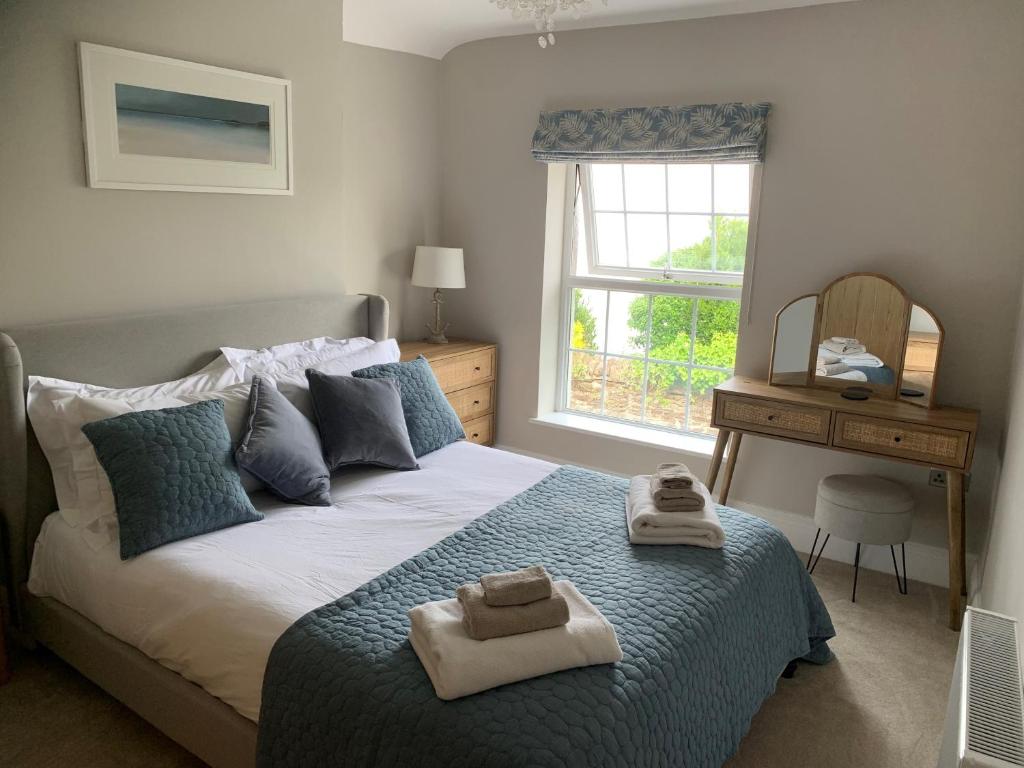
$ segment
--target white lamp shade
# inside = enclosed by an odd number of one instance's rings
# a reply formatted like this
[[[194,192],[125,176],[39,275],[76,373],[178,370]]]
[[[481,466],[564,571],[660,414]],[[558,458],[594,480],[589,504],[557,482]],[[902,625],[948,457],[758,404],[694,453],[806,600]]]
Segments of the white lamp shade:
[[[417,246],[415,254],[412,282],[416,286],[438,288],[466,288],[463,254],[462,248],[450,248],[427,246]]]

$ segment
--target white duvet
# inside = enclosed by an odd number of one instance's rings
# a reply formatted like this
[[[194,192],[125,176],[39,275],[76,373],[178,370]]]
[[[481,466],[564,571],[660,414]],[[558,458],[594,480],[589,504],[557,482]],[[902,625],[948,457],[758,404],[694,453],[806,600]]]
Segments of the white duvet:
[[[36,543],[29,584],[32,594],[55,598],[99,625],[102,629],[199,685],[253,721],[258,719],[265,663],[276,640],[301,615],[342,596],[435,543],[547,476],[556,465],[462,441],[420,458],[420,471],[402,472],[367,468],[340,473],[332,482],[333,507],[297,507],[258,493],[253,502],[267,516],[263,521],[230,528],[162,547],[122,563],[116,541],[97,552],[56,513],[47,517]]]

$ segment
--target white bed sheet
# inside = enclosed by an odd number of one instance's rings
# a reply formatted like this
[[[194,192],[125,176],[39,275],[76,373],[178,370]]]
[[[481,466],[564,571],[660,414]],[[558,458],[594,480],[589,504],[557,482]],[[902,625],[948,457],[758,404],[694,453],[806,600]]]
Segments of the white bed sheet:
[[[258,493],[253,500],[266,519],[170,544],[122,563],[116,541],[97,552],[55,512],[46,519],[36,543],[29,584],[31,594],[55,598],[90,619],[102,629],[197,684],[250,719],[257,720],[266,661],[277,638],[300,616],[344,595],[428,547],[541,480],[557,467],[552,463],[460,441],[420,459],[420,471],[402,472],[367,468],[339,474],[332,482],[333,507],[296,507]]]

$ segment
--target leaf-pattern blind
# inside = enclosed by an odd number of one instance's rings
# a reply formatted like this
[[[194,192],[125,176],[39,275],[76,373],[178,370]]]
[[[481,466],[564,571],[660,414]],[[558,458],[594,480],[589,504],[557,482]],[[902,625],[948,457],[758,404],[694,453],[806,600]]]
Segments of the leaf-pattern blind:
[[[532,153],[536,160],[548,163],[573,162],[656,162],[686,163],[727,162],[748,163],[764,161],[767,117],[772,106],[768,103],[728,103],[685,106],[550,111],[541,113],[538,126],[534,134]]]

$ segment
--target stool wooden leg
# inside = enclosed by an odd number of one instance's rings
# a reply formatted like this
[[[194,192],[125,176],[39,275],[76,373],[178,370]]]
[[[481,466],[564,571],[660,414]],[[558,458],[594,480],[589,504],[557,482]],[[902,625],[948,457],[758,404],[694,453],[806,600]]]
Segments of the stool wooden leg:
[[[720,494],[719,503],[723,505],[727,504],[728,496],[738,456],[741,440],[743,435],[739,432],[733,432],[731,438],[729,446],[729,454],[726,463],[725,472],[723,478],[723,483]]]
[[[730,431],[720,427],[717,437],[706,480],[706,485],[709,491],[713,493],[714,489],[722,462],[726,445],[729,439]]]

